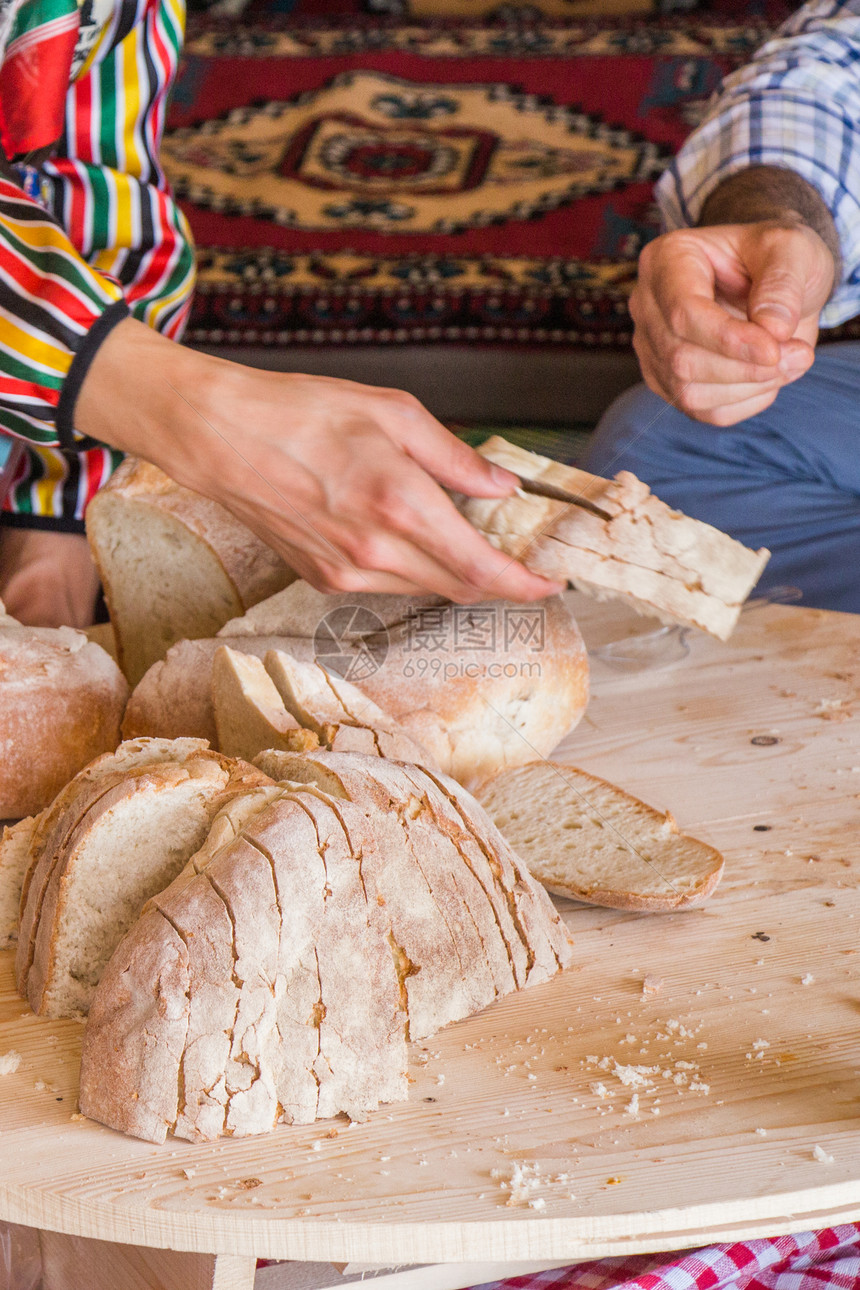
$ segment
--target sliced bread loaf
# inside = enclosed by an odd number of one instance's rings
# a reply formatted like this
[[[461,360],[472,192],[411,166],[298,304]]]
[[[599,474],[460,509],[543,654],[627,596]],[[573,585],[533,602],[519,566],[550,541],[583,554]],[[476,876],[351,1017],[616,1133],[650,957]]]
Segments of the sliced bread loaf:
[[[157,897],[120,943],[105,970],[90,1009],[83,1049],[80,1104],[85,1114],[141,1138],[161,1142],[168,1132],[194,1141],[261,1132],[280,1122],[304,1123],[344,1111],[356,1118],[407,1094],[407,1038],[424,1036],[521,985],[545,980],[571,957],[568,938],[554,909],[483,812],[453,781],[376,757],[320,751],[306,756],[270,751],[264,760],[284,775],[276,791],[257,792],[249,814],[237,800],[229,820],[221,813],[222,845],[205,845],[191,866]]]
[[[181,639],[213,636],[223,623],[288,584],[294,576],[267,545],[219,504],[177,484],[151,463],[128,458],[87,507],[87,535],[100,573],[114,631],[120,665],[131,683],[135,685],[152,663],[163,657],[170,645]]]
[[[674,818],[651,807],[604,780],[573,767],[547,761],[501,771],[477,787],[476,794],[501,832],[538,881],[555,894],[590,903],[632,910],[669,911],[700,903],[714,891],[723,871],[723,857],[714,848],[680,832]]]
[[[717,529],[671,509],[651,493],[649,487],[627,471],[610,481],[533,454],[494,435],[478,449],[485,457],[525,477],[563,489],[597,504],[610,518],[606,521],[576,506],[523,493],[502,500],[470,498],[460,503],[464,515],[495,545],[543,576],[564,581],[600,599],[621,599],[639,612],[669,622],[700,628],[725,641],[732,632],[745,600],[758,580],[770,554],[765,548],[754,552]]]
[[[571,612],[560,596],[527,606],[495,601],[476,606],[456,606],[437,597],[418,598],[350,595],[325,596],[299,581],[224,627],[218,639],[179,642],[149,670],[130,698],[123,726],[125,736],[189,734],[216,741],[211,679],[214,654],[222,644],[262,658],[272,649],[283,649],[300,662],[320,661],[336,686],[340,674],[416,741],[446,773],[467,784],[489,775],[501,765],[514,765],[551,751],[582,717],[588,700],[588,665],[583,642]]]

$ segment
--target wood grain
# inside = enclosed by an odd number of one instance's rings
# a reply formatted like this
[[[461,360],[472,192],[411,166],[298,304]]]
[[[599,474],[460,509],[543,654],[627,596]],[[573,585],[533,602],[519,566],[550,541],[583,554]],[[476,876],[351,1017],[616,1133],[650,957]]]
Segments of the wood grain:
[[[411,1099],[352,1127],[343,1119],[205,1147],[175,1141],[154,1148],[75,1117],[80,1028],[33,1017],[12,989],[11,955],[0,956],[0,1055],[13,1048],[23,1056],[19,1070],[0,1079],[0,1218],[106,1240],[238,1256],[395,1263],[577,1259],[797,1230],[860,1216],[860,1122],[857,1111],[860,970],[857,818],[860,805],[860,631],[855,617],[775,606],[749,613],[728,645],[696,637],[688,658],[663,670],[626,674],[595,665],[593,700],[585,719],[562,748],[562,758],[621,784],[726,853],[726,877],[703,908],[673,915],[639,915],[562,903],[576,945],[574,967],[546,985],[507,999],[413,1050]],[[584,632],[607,629],[607,611],[587,603],[581,613]],[[631,1066],[656,1067],[643,1085],[628,1084]],[[516,1172],[526,1175],[524,1191],[505,1189]]]

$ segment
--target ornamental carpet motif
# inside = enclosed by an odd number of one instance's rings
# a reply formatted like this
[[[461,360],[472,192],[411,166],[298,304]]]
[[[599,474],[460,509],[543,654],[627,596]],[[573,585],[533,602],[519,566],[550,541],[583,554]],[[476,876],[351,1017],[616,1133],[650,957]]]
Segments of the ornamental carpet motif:
[[[326,21],[257,15],[253,9],[239,23],[192,17],[163,147],[163,164],[189,218],[197,241],[200,278],[188,339],[200,343],[286,344],[448,342],[616,348],[630,344],[626,304],[640,247],[658,230],[652,187],[725,74],[744,62],[786,10],[743,21],[704,15],[556,20],[532,15],[526,22],[403,20],[361,15]]]

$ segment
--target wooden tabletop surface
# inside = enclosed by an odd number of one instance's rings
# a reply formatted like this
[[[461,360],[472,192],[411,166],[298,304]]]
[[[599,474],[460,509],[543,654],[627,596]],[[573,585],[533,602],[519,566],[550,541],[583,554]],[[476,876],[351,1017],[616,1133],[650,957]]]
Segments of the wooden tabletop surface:
[[[342,1119],[202,1147],[172,1140],[159,1147],[125,1138],[75,1114],[81,1027],[34,1018],[13,990],[11,953],[0,954],[0,1056],[13,1049],[23,1057],[16,1072],[0,1077],[0,1218],[108,1240],[238,1255],[401,1263],[496,1259],[513,1261],[575,1259],[804,1229],[860,1217],[860,829],[860,618],[773,605],[747,613],[728,645],[695,636],[688,656],[661,668],[628,673],[594,662],[592,705],[558,757],[613,780],[658,807],[671,809],[683,827],[720,848],[727,858],[723,884],[705,907],[675,915],[636,915],[560,902],[576,943],[573,967],[547,985],[514,996],[414,1047],[410,1099],[353,1126]],[[613,612],[575,597],[586,639],[613,634]]]

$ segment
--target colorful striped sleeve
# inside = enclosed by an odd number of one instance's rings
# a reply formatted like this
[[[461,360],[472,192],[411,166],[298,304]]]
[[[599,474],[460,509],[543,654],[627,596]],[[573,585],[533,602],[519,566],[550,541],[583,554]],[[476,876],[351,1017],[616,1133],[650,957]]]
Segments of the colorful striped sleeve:
[[[121,459],[108,449],[82,443],[73,426],[74,401],[93,355],[115,321],[128,313],[174,340],[181,335],[190,305],[194,282],[193,243],[185,220],[172,198],[158,160],[167,98],[178,64],[184,25],[184,0],[117,0],[112,19],[67,96],[65,134],[53,158],[43,166],[43,191],[55,224],[29,202],[30,221],[50,228],[54,244],[61,239],[64,250],[51,272],[76,286],[86,301],[95,301],[91,314],[66,313],[66,302],[52,299],[52,314],[20,336],[0,334],[0,372],[28,382],[31,403],[24,409],[23,390],[0,404],[0,429],[26,437],[34,444],[21,475],[5,503],[5,522],[79,530],[87,503]],[[9,326],[20,330],[26,301],[13,282],[8,300]],[[39,345],[54,364],[34,362]],[[19,210],[28,200],[10,185]],[[4,229],[0,223],[0,259],[5,258]]]
[[[38,443],[56,443],[61,437],[64,387],[77,353],[88,350],[88,338],[96,327],[94,341],[115,317],[129,312],[120,286],[85,264],[65,233],[48,214],[10,181],[0,178],[0,423],[5,431]]]
[[[112,23],[67,96],[66,132],[57,156],[43,168],[53,190],[52,208],[83,256],[94,269],[119,281],[132,315],[171,338],[180,335],[189,310],[194,281],[193,244],[186,220],[172,199],[158,159],[167,99],[177,69],[184,29],[184,0],[120,0]]]

